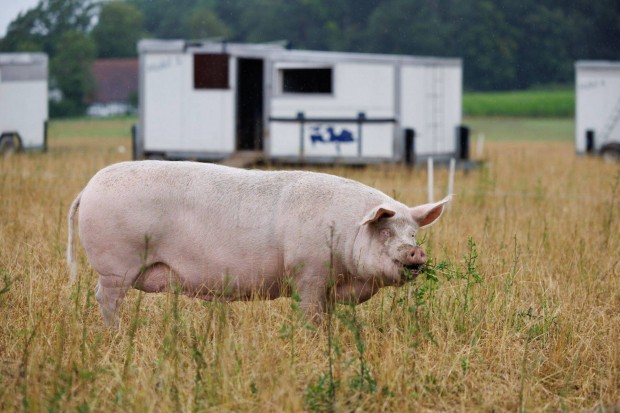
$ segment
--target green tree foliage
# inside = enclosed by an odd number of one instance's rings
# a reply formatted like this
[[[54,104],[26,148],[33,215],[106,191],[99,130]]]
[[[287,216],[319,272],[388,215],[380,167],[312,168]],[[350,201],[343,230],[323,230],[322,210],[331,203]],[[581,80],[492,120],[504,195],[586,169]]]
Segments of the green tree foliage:
[[[179,39],[184,39],[189,38],[189,32],[187,24],[191,12],[195,9],[198,4],[198,0],[127,0],[129,4],[136,6],[144,14],[145,20],[145,28],[148,33],[158,38]]]
[[[95,11],[95,4],[90,0],[41,0],[37,6],[19,15],[9,26],[6,34],[1,43],[1,49],[7,51],[38,50],[54,55],[62,45],[60,38],[68,31],[86,33],[90,30]]]
[[[540,84],[572,82],[574,61],[580,59],[601,59],[620,60],[620,0],[429,0],[247,0],[114,0],[101,2],[99,22],[92,33],[101,57],[121,57],[135,55],[135,40],[142,35],[156,38],[195,39],[221,37],[231,41],[256,42],[288,40],[294,48],[462,57],[464,64],[464,81],[466,88],[476,90],[505,90],[525,88]],[[6,36],[0,43],[0,50],[42,50],[54,56],[60,44],[59,37],[68,30],[89,34],[96,0],[42,0],[38,6],[19,16],[10,26]]]
[[[392,53],[422,55],[446,55],[449,50],[447,46],[451,35],[449,26],[443,23],[442,15],[444,11],[439,1],[425,0],[414,2],[406,0],[390,0],[382,7],[376,8],[370,18],[367,32],[364,40],[370,51],[381,53]]]
[[[63,101],[51,107],[52,115],[65,116],[79,115],[83,113],[86,100],[93,90],[93,82],[90,69],[94,60],[96,52],[95,44],[91,37],[84,33],[76,31],[66,31],[60,38],[62,46],[50,61],[50,72],[54,74],[52,81],[63,93]]]
[[[279,40],[288,40],[295,47],[323,49],[329,47],[323,34],[324,29],[323,24],[325,20],[322,15],[324,7],[323,2],[317,1],[291,0],[264,0],[260,1],[252,1],[252,7],[247,8],[243,11],[241,23],[248,28],[246,37],[251,42],[261,42]]]
[[[507,23],[505,14],[494,0],[472,0],[465,2],[457,2],[453,4],[455,16],[459,16],[459,23],[452,31],[450,52],[462,57],[466,63],[464,65],[464,83],[480,90],[488,90],[509,89],[513,87],[516,71],[518,45],[515,38],[516,34],[514,28]]]
[[[223,22],[229,30],[229,40],[259,42],[288,39],[294,48],[462,57],[464,61],[464,82],[467,88],[479,90],[501,90],[526,88],[539,84],[571,82],[574,60],[588,58],[620,59],[620,2],[613,0],[592,1],[588,0],[388,0],[380,2],[372,0],[181,0],[127,0],[145,12],[147,30],[155,38],[201,38],[219,32],[217,23],[202,25],[213,29],[196,28],[196,20]],[[202,18],[190,16],[201,9]],[[212,15],[205,14],[206,9],[212,11]]]
[[[98,22],[91,33],[97,47],[97,55],[101,58],[116,58],[135,57],[137,53],[136,45],[139,39],[144,36],[144,18],[142,12],[134,6],[123,1],[114,0],[102,5],[99,15]]]
[[[77,115],[83,111],[85,98],[92,88],[90,69],[95,53],[95,47],[89,33],[96,10],[94,3],[89,0],[41,0],[37,6],[19,15],[9,26],[6,35],[0,43],[0,49],[4,51],[44,51],[50,56],[50,85],[60,89],[63,95],[63,101],[50,106],[51,115]]]
[[[221,21],[214,11],[212,9],[205,7],[198,7],[189,15],[187,23],[189,38],[194,39],[202,39],[218,37],[225,39],[229,38],[231,35],[231,31],[225,23]]]
[[[558,6],[568,11],[574,25],[572,40],[579,46],[579,55],[585,58],[620,60],[620,0],[598,0],[594,2],[589,0],[570,0],[568,6],[558,0]]]

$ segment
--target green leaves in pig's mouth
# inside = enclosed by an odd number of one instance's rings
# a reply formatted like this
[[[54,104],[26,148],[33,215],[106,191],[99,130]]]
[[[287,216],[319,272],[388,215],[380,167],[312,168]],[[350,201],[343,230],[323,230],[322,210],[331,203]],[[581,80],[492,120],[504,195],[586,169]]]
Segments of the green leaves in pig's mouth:
[[[411,281],[415,279],[424,269],[424,264],[414,264],[412,265],[404,265],[401,271],[402,279],[405,281]]]

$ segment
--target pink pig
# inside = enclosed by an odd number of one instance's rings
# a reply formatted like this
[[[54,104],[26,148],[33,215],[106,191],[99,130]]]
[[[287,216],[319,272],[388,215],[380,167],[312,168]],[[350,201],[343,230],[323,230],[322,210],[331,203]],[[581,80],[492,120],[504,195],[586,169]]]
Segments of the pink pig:
[[[68,261],[73,280],[77,272],[73,238],[74,216],[79,205],[79,236],[89,261],[99,275],[96,296],[106,325],[118,325],[118,309],[130,287],[147,292],[164,292],[176,284],[185,295],[206,299],[243,300],[256,296],[270,299],[290,295],[292,285],[301,298],[301,308],[309,319],[320,322],[328,300],[365,302],[383,286],[399,286],[407,282],[406,269],[416,275],[427,260],[423,249],[416,245],[416,231],[431,224],[439,218],[450,196],[441,201],[410,208],[377,190],[352,180],[326,174],[300,171],[271,171],[245,170],[204,163],[157,161],[139,161],[114,164],[99,171],[76,198],[69,211]]]

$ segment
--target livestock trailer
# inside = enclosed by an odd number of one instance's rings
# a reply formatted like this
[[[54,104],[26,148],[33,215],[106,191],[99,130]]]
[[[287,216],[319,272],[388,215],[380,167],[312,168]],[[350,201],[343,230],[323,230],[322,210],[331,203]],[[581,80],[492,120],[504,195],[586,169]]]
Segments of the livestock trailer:
[[[19,150],[38,150],[45,151],[47,147],[48,93],[48,58],[46,54],[40,53],[1,53],[0,58],[0,152]]]
[[[345,163],[358,164],[399,161],[432,157],[445,159],[464,153],[458,140],[466,129],[461,126],[462,64],[460,59],[334,52],[290,50],[276,44],[241,44],[206,42],[191,43],[177,40],[144,40],[139,43],[139,123],[134,134],[134,153],[136,158],[153,158],[192,159],[217,161],[227,159],[239,151],[256,151],[264,160],[299,163]]]
[[[575,63],[576,79],[576,113],[575,136],[576,150],[578,154],[593,153],[602,154],[606,159],[620,160],[620,62],[598,61],[579,61]]]

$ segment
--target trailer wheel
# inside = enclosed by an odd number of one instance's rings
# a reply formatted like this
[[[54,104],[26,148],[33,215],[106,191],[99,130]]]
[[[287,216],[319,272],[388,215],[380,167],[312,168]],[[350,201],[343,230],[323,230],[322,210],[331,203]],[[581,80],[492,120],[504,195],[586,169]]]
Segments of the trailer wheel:
[[[20,147],[20,141],[18,136],[14,133],[5,133],[0,136],[0,154],[9,155],[19,151]]]
[[[604,145],[601,149],[601,154],[606,162],[612,163],[616,163],[620,162],[620,143],[615,142]]]

